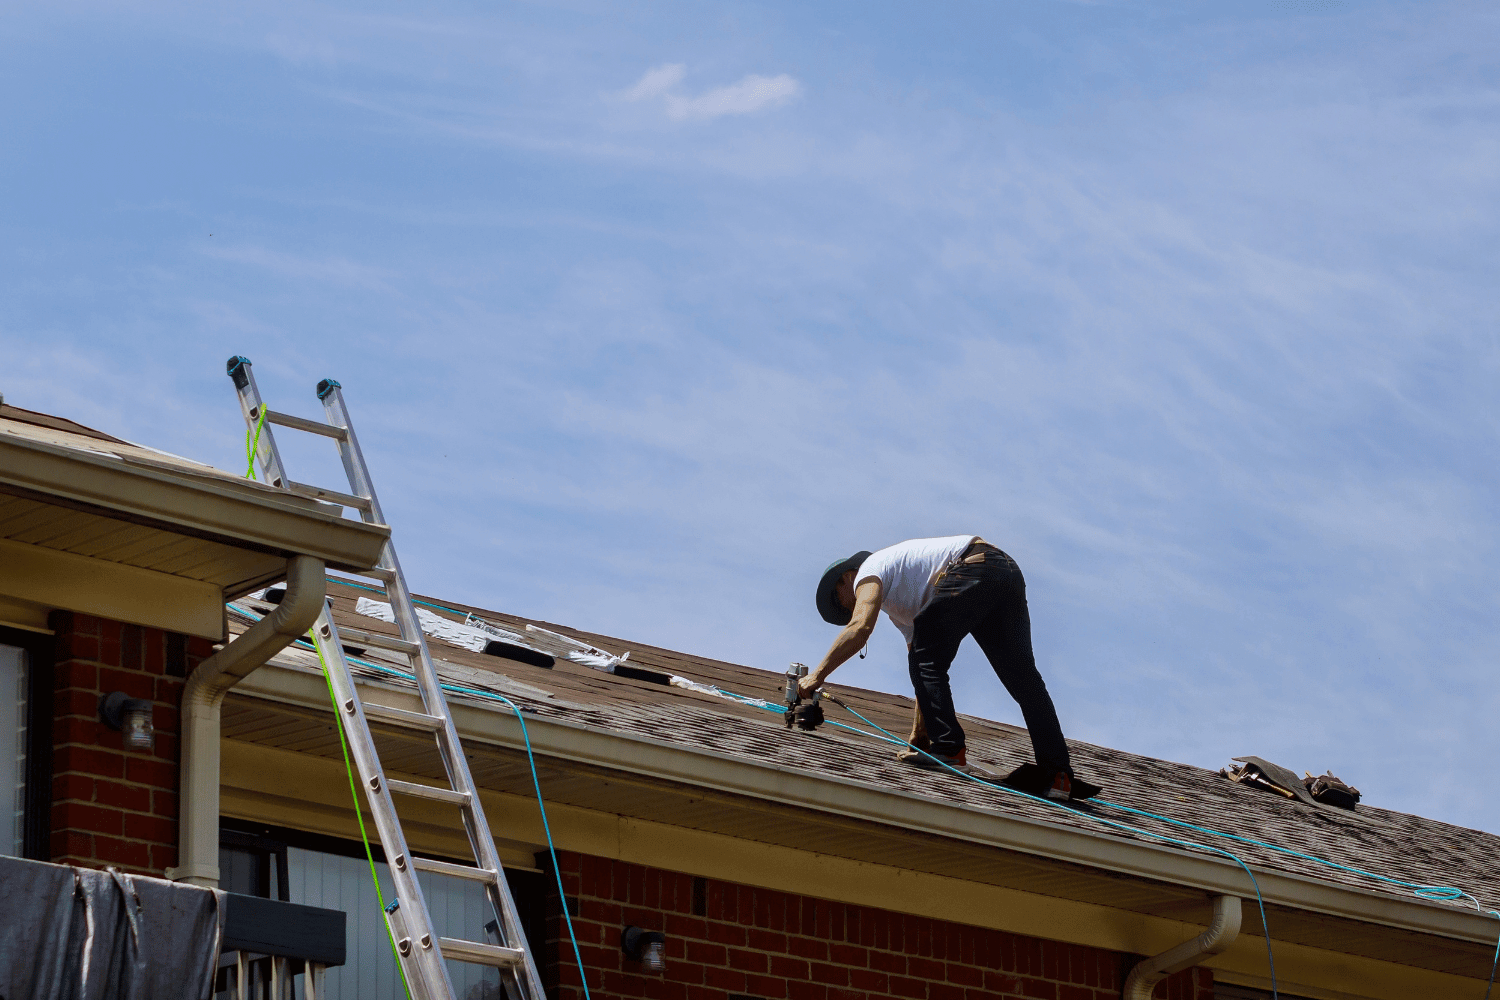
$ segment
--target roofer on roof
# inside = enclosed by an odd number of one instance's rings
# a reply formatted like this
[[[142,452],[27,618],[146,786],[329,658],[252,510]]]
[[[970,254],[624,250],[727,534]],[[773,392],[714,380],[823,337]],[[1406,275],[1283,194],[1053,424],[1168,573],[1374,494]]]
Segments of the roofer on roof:
[[[815,604],[827,622],[844,628],[816,669],[800,681],[801,696],[808,697],[828,680],[828,676],[866,644],[882,608],[908,641],[910,677],[915,690],[916,710],[909,746],[897,758],[920,768],[967,767],[964,733],[956,718],[949,682],[949,668],[964,637],[972,634],[1007,690],[1020,705],[1049,798],[1068,799],[1073,793],[1073,770],[1054,706],[1035,664],[1023,575],[1014,559],[974,534],[905,541],[876,552],[862,551],[828,566],[818,585]]]

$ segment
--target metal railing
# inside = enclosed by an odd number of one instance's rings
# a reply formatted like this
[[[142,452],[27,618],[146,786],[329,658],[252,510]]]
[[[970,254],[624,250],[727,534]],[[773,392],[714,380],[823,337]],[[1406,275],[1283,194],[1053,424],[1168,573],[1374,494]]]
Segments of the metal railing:
[[[282,955],[270,955],[238,949],[221,953],[215,987],[217,1000],[300,1000],[323,1000],[326,996],[326,968],[323,964]],[[303,975],[302,990],[296,990],[295,976]]]

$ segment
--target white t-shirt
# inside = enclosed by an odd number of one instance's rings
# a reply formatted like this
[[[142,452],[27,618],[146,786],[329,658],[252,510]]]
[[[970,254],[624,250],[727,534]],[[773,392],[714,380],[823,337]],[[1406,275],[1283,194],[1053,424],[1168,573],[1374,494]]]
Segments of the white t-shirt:
[[[937,538],[910,540],[876,551],[863,562],[856,573],[855,585],[873,577],[880,581],[882,589],[882,608],[910,644],[913,637],[914,620],[931,601],[934,594],[934,582],[939,572],[959,557],[978,536],[970,534]]]

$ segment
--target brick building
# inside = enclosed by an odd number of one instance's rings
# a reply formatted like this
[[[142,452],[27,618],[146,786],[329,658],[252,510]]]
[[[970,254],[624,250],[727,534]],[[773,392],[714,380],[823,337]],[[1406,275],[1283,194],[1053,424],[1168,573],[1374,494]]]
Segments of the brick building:
[[[941,920],[733,883],[568,852],[559,856],[565,891],[577,902],[573,926],[596,995],[684,1000],[719,1000],[726,996],[826,1000],[889,996],[919,1000],[979,1000],[983,998],[1046,998],[1050,1000],[1117,1000],[1129,966],[1128,957],[1118,952],[975,927],[956,920]],[[667,969],[654,976],[624,955],[618,943],[621,926],[661,927],[667,938]],[[547,962],[563,999],[583,997],[569,939],[559,911],[549,923]],[[1195,967],[1167,978],[1156,990],[1166,1000],[1212,1000],[1214,983],[1211,971]]]
[[[424,597],[444,628],[427,636],[444,678],[460,688],[451,703],[535,956],[557,1000],[590,996],[671,1000],[843,1000],[856,997],[1094,999],[1119,997],[1132,971],[1167,953],[1191,960],[1153,989],[1168,1000],[1248,1000],[1269,995],[1268,931],[1281,996],[1329,1000],[1483,996],[1499,929],[1495,918],[1345,870],[1317,866],[1262,845],[1283,844],[1392,879],[1456,883],[1487,901],[1500,898],[1497,837],[1362,804],[1353,812],[1268,794],[1197,768],[1075,742],[1076,766],[1109,786],[1109,802],[1065,809],[958,777],[911,770],[849,715],[812,733],[787,732],[776,708],[782,675]],[[20,697],[1,721],[18,750],[0,776],[17,802],[6,853],[85,866],[109,865],[345,914],[348,960],[329,974],[327,997],[400,997],[326,690],[314,653],[289,639],[185,734],[182,689],[205,662],[277,612],[275,582],[311,564],[339,625],[386,632],[379,586],[324,571],[369,568],[386,534],[316,502],[140,448],[54,417],[0,410],[0,659]],[[491,655],[470,616],[519,635],[531,624],[615,656],[609,659]],[[467,843],[447,805],[404,799],[400,810],[415,852],[467,861]],[[470,885],[422,876],[440,932],[481,939],[486,916]],[[349,649],[367,703],[415,709],[413,686],[378,649]],[[441,764],[429,743],[401,730],[376,730],[387,772],[416,783],[440,780]],[[1030,757],[1023,730],[967,718],[971,756],[1002,774]],[[100,714],[101,698],[115,692],[147,701],[155,735],[149,749],[132,749]],[[1255,889],[1236,860],[1163,838],[1190,839],[1178,825],[1125,810],[1138,809],[1257,840],[1218,843],[1254,870],[1269,926],[1262,926]],[[836,685],[835,692],[864,716],[892,731],[910,720],[910,700]],[[664,965],[656,970],[621,949],[627,927],[663,937]],[[559,862],[553,871],[519,718],[498,695],[522,710]],[[496,997],[495,981],[471,970],[456,978],[464,1000]],[[571,915],[583,971],[575,963],[564,914]],[[1189,943],[1213,936],[1216,949],[1194,951]]]
[[[62,863],[98,867],[113,865],[129,871],[159,874],[177,863],[178,707],[186,674],[214,651],[207,640],[68,611],[54,611],[47,620],[53,634],[52,776],[49,859]],[[109,728],[100,718],[99,701],[111,690],[151,702],[156,738],[151,752],[126,752],[121,732]]]

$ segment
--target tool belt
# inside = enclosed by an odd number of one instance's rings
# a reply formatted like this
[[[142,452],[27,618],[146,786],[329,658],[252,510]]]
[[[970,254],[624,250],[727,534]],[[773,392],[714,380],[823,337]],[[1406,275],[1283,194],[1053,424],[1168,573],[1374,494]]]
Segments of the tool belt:
[[[963,552],[951,560],[934,575],[932,583],[937,588],[949,574],[960,567],[988,563],[1013,562],[1001,549],[977,537]]]

